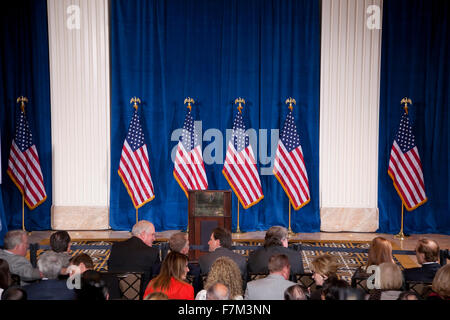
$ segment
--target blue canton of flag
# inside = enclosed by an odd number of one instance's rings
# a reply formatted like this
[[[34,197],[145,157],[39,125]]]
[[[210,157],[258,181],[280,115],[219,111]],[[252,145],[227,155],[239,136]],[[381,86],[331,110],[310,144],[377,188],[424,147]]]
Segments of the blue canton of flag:
[[[241,151],[249,146],[249,138],[247,134],[245,134],[246,129],[245,126],[242,115],[241,113],[238,113],[235,118],[234,120],[233,127],[233,140],[234,148],[235,148],[237,152],[242,152]]]
[[[137,110],[135,110],[129,126],[129,129],[126,138],[133,152],[140,148],[145,144],[144,139],[144,135],[142,127],[140,123],[140,121]]]
[[[288,152],[290,152],[294,149],[300,146],[300,138],[298,134],[297,130],[292,113],[292,110],[288,115],[285,121],[281,134],[280,138],[286,148]]]
[[[412,128],[409,122],[409,119],[405,112],[401,119],[399,130],[396,136],[397,143],[398,143],[402,152],[405,153],[415,147],[415,139],[412,133]]]

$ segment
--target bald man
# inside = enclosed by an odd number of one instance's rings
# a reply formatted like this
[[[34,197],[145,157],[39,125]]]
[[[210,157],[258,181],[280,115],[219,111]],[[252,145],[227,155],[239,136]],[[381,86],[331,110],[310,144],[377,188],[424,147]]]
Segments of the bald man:
[[[438,262],[439,258],[439,254],[440,250],[437,242],[433,240],[425,238],[418,240],[418,242],[415,248],[417,260],[421,267],[405,269],[404,274],[405,281],[419,281],[424,282],[431,283],[436,273],[441,266]]]
[[[155,239],[155,230],[154,225],[150,222],[145,220],[141,220],[132,227],[132,237],[128,240],[116,242],[112,245],[110,256],[108,262],[108,271],[113,272],[144,272],[144,277],[142,283],[145,288],[152,274],[152,266],[157,263],[160,263],[160,259],[159,250],[152,247],[153,242]]]

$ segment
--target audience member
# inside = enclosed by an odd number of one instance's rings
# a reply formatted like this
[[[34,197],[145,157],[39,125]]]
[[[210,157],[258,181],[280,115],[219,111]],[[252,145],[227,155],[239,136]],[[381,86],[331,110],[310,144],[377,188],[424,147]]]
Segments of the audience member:
[[[70,253],[71,241],[71,237],[67,231],[57,231],[50,236],[50,246],[52,251],[62,256],[63,262],[63,266],[61,274],[67,274],[67,268],[69,264],[71,257]],[[41,255],[47,254],[48,250]]]
[[[433,240],[424,238],[419,240],[415,248],[417,260],[421,267],[405,269],[403,273],[404,275],[405,281],[418,281],[431,283],[436,273],[441,266],[438,262],[440,249],[438,243]]]
[[[4,250],[0,250],[0,259],[4,259],[8,262],[10,273],[20,276],[21,282],[22,285],[26,285],[26,282],[35,280],[39,279],[43,276],[38,269],[33,267],[29,261],[25,257],[27,253],[29,245],[28,240],[28,236],[26,232],[21,230],[12,230],[7,232],[4,238]]]
[[[193,287],[185,281],[188,270],[188,259],[186,255],[171,250],[162,263],[160,274],[155,278],[151,280],[146,289],[144,294],[144,298],[151,294],[152,292],[159,291],[165,293],[169,299],[175,299],[194,300],[194,291]]]
[[[310,300],[322,300],[322,291],[325,284],[332,279],[337,278],[337,271],[339,266],[335,257],[327,254],[316,257],[314,260],[313,259],[311,268],[313,273],[312,277],[315,282],[315,290],[311,293]]]
[[[288,256],[283,254],[275,254],[269,258],[268,264],[269,274],[268,276],[262,279],[254,280],[247,283],[247,287],[245,293],[245,300],[284,300],[284,292],[288,287],[297,284],[288,280],[290,275],[290,265]]]
[[[301,254],[294,250],[288,248],[288,232],[286,228],[279,226],[272,226],[266,233],[263,247],[252,252],[250,254],[248,261],[248,271],[251,273],[268,273],[268,262],[271,256],[275,254],[283,254],[288,257],[291,268],[291,274],[303,273],[303,266]]]
[[[397,300],[421,300],[417,293],[416,293],[412,291],[403,291],[399,296]]]
[[[238,265],[243,279],[246,279],[247,266],[247,262],[245,257],[231,250],[232,238],[230,231],[222,228],[215,228],[212,232],[210,236],[210,240],[208,241],[209,249],[209,253],[201,256],[199,259],[200,268],[202,274],[208,274],[211,267],[215,260],[219,257],[225,256],[230,258]]]
[[[299,284],[295,284],[287,288],[284,293],[284,300],[307,300],[307,289],[303,286]]]
[[[152,223],[145,220],[141,220],[132,227],[132,237],[127,240],[119,242],[114,242],[111,248],[111,252],[108,261],[108,270],[111,272],[142,272],[143,276],[142,280],[144,289],[150,280],[152,273],[152,266],[156,263],[160,262],[159,250],[152,247],[153,242],[155,239],[155,229]]]
[[[40,257],[37,263],[39,269],[42,273],[43,277],[41,281],[33,283],[23,288],[27,291],[28,300],[73,300],[76,298],[74,290],[68,288],[66,280],[59,280],[58,277],[61,271],[64,260],[62,256],[54,252],[49,252],[45,255]]]
[[[368,253],[368,260],[366,264],[366,268],[372,265],[379,265],[383,263],[391,263],[395,264],[392,253],[392,246],[390,242],[386,239],[382,237],[375,237],[372,241]]]
[[[145,300],[168,300],[168,296],[166,294],[156,291],[158,292],[153,292],[144,299]]]
[[[87,253],[81,253],[71,258],[69,267],[68,268],[68,273],[71,279],[72,279],[78,274],[82,275],[85,271],[94,270],[94,264],[92,259]],[[116,276],[109,273],[100,273],[101,278],[105,282],[108,289],[109,299],[115,300],[116,299],[120,299],[121,295],[119,286],[119,282]]]
[[[10,287],[3,292],[1,296],[1,300],[27,300],[27,294],[25,290],[23,288],[17,287],[11,286],[13,287]]]
[[[77,300],[98,301],[102,301],[109,300],[109,294],[107,286],[99,272],[92,270],[87,270],[82,274],[81,281],[81,289],[76,290],[76,294]]]
[[[217,283],[221,283],[226,286],[229,290],[229,296],[234,300],[243,300],[243,283],[240,271],[237,265],[231,258],[223,256],[216,259],[212,265],[205,282],[204,289],[199,292],[196,297],[196,300],[206,300],[207,290],[212,286]]]
[[[188,235],[183,232],[178,232],[173,234],[169,239],[169,247],[171,251],[175,251],[183,254],[187,256],[189,252],[189,244]],[[198,264],[188,263],[189,272],[188,272],[187,276],[193,279],[192,284],[194,288],[194,294],[198,293],[202,289],[203,285],[200,266]],[[161,265],[160,263],[154,265],[153,271],[153,275],[158,275],[160,271]]]
[[[341,290],[349,288],[349,284],[346,281],[337,279],[336,277],[331,277],[333,278],[329,278],[329,280],[324,283],[322,291],[321,298],[323,300],[340,300],[341,298]]]
[[[206,295],[206,300],[229,300],[230,298],[229,290],[227,286],[221,283],[216,283],[214,284],[208,288]]]
[[[380,288],[372,290],[371,291],[368,297],[369,300],[397,300],[402,291],[403,281],[403,275],[401,270],[399,266],[394,263],[388,262],[384,262],[379,265]]]
[[[432,290],[431,294],[427,298],[427,300],[450,300],[450,264],[447,264],[439,269],[436,274],[432,282]]]
[[[0,298],[4,290],[11,286],[12,282],[11,274],[10,274],[8,262],[4,259],[0,259]]]

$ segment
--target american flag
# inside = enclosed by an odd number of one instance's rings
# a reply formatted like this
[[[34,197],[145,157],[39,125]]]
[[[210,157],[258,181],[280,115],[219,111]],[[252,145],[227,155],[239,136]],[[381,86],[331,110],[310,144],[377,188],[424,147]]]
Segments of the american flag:
[[[124,142],[118,172],[132,200],[134,207],[137,209],[154,199],[154,189],[150,172],[147,148],[144,139],[144,135],[137,109],[135,110],[129,126],[128,132]]]
[[[183,126],[182,135],[178,143],[173,174],[180,186],[188,197],[187,190],[204,190],[208,189],[208,184],[204,165],[202,156],[202,152],[200,142],[198,136],[195,131],[194,122],[190,109],[186,115]]]
[[[244,208],[247,209],[257,203],[264,198],[264,197],[253,151],[249,141],[248,134],[245,133],[245,127],[242,115],[239,111],[234,119],[232,136],[229,143],[226,155],[225,162],[222,172],[232,188]]]
[[[24,197],[25,202],[31,211],[45,201],[47,197],[44,185],[43,177],[40,165],[37,149],[33,142],[33,137],[27,119],[23,110],[21,110],[16,120],[15,134],[12,143],[9,156],[7,173],[18,188]]]
[[[401,119],[399,129],[393,143],[390,158],[388,172],[393,181],[394,186],[407,210],[410,211],[415,209],[427,201],[425,190],[422,166],[412,129],[408,115],[405,111]]]
[[[292,113],[292,111],[290,111],[286,118],[280,137],[277,148],[273,173],[282,186],[295,210],[299,209],[310,202],[310,195],[307,172],[306,169],[300,140]]]

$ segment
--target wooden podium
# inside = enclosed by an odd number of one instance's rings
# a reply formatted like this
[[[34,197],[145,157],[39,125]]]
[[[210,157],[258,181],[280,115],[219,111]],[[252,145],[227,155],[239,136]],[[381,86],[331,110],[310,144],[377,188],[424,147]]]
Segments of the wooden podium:
[[[220,227],[227,229],[231,231],[231,197],[232,195],[230,190],[191,190],[187,192],[189,196],[188,205],[188,219],[189,241],[190,245],[201,245],[205,246],[205,250],[189,250],[189,261],[196,261],[202,255],[208,253],[208,242],[213,229]]]

